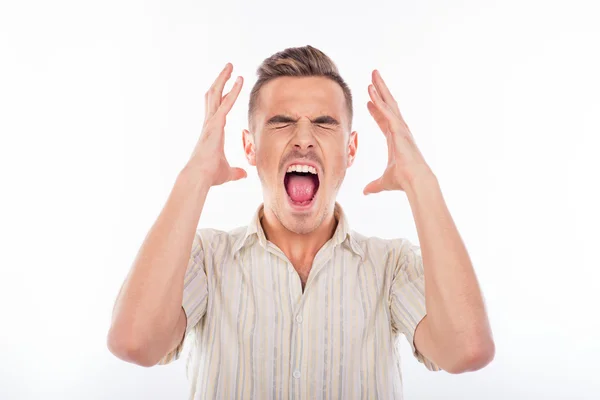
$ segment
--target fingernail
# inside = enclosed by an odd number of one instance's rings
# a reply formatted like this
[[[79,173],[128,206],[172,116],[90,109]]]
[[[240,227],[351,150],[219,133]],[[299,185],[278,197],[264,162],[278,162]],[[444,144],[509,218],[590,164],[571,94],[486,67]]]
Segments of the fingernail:
[[[238,76],[236,80],[236,84],[240,84],[242,81],[242,77],[240,76]]]

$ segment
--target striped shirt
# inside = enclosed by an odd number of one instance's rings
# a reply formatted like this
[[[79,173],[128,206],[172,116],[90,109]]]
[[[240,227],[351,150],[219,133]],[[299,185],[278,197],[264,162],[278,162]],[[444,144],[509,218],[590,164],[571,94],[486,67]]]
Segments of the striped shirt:
[[[191,386],[189,399],[403,399],[398,339],[404,333],[417,360],[430,370],[439,371],[439,366],[419,353],[414,344],[414,330],[425,314],[424,273],[420,248],[405,239],[384,239],[364,236],[350,230],[342,207],[336,202],[334,213],[338,223],[333,236],[316,254],[304,291],[298,274],[284,253],[266,238],[260,222],[264,205],[258,208],[249,225],[226,232],[213,229],[200,229],[196,231],[184,280],[183,307],[188,319],[184,338],[177,348],[158,361],[161,366],[179,358],[184,348],[188,349],[186,371]]]

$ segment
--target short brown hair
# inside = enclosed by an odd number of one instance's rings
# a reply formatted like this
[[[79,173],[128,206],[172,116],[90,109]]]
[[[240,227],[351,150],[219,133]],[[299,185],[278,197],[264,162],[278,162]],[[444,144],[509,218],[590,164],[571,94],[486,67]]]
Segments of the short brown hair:
[[[256,71],[258,79],[251,91],[249,100],[248,119],[249,124],[252,130],[253,122],[253,114],[257,106],[259,91],[268,82],[278,77],[287,76],[298,77],[319,76],[328,78],[336,82],[341,86],[346,100],[347,108],[349,115],[349,123],[351,126],[353,114],[352,97],[349,87],[341,77],[335,64],[327,55],[318,49],[308,45],[301,47],[292,47],[276,53],[264,60]]]

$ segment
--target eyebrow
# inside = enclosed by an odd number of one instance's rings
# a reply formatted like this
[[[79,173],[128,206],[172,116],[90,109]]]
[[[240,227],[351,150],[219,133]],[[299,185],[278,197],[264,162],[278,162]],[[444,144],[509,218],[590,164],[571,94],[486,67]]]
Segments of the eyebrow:
[[[298,121],[298,120],[285,115],[275,115],[269,119],[266,123],[266,125],[271,125],[279,123],[294,123]],[[310,121],[315,124],[326,124],[339,126],[340,125],[339,121],[332,117],[328,115],[322,115]]]

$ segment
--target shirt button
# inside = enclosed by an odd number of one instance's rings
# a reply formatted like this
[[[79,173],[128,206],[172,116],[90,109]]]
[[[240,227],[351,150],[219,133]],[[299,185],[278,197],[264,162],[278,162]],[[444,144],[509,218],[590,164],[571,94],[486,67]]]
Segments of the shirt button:
[[[302,315],[297,315],[296,320],[298,323],[302,323],[303,319]]]
[[[301,374],[299,370],[295,370],[293,374],[294,378],[298,379],[299,377],[300,379]]]

